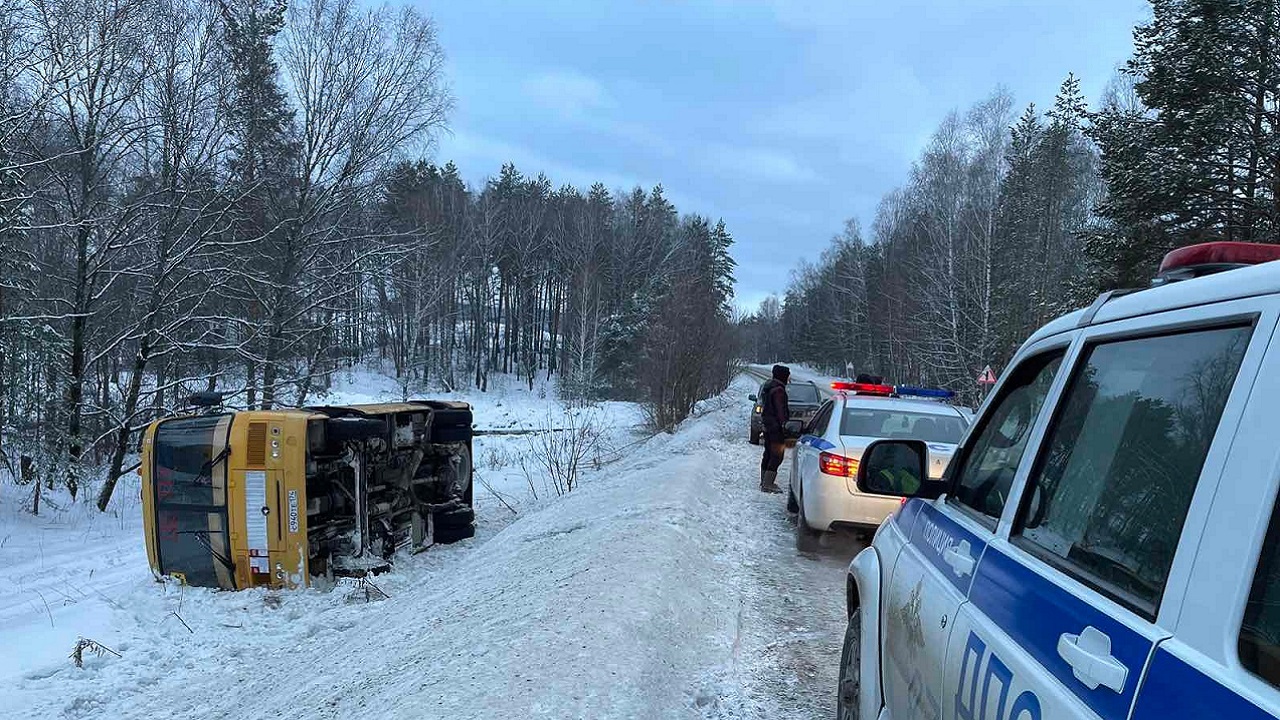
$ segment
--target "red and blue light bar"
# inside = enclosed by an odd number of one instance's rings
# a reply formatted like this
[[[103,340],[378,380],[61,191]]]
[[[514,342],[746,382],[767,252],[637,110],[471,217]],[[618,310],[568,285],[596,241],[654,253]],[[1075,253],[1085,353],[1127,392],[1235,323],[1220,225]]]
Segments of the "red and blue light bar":
[[[899,385],[895,387],[896,394],[903,396],[922,397],[927,398],[948,400],[956,398],[956,393],[952,391],[939,388],[932,388],[912,386]]]
[[[863,383],[843,381],[836,381],[831,383],[832,389],[839,391],[853,392],[858,394],[884,396],[892,396],[895,390],[893,386],[884,384]]]
[[[942,389],[903,385],[890,385],[878,383],[863,383],[843,381],[836,381],[831,383],[831,389],[865,395],[880,396],[884,397],[901,396],[918,397],[945,400],[955,399],[956,395],[953,391]]]
[[[1280,245],[1264,243],[1226,242],[1209,242],[1178,248],[1166,254],[1152,283],[1158,285],[1257,264],[1280,260]]]

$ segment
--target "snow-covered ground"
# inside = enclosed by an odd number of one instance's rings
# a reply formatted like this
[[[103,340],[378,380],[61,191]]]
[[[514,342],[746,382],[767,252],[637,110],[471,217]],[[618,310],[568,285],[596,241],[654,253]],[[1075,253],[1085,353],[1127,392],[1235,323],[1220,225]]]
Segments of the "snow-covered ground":
[[[818,557],[797,556],[781,498],[756,491],[758,451],[743,440],[750,380],[742,379],[725,396],[708,402],[676,432],[632,444],[639,412],[626,404],[595,409],[614,427],[606,435],[615,448],[575,491],[557,499],[530,485],[513,463],[486,470],[484,449],[477,449],[479,469],[512,508],[478,491],[480,531],[474,540],[399,559],[394,571],[374,581],[390,597],[370,603],[348,588],[279,593],[260,591],[220,592],[155,583],[147,570],[135,500],[104,516],[74,506],[40,520],[19,515],[6,498],[0,504],[0,718],[186,718],[524,718],[702,718],[825,717],[832,715],[843,607],[843,568],[855,548],[840,548]],[[509,389],[474,398],[478,427],[537,425],[556,413],[545,392]],[[79,670],[66,658],[79,635],[99,641],[121,656],[87,657]],[[488,436],[481,440],[519,456],[522,436]],[[358,387],[328,403],[369,398],[369,382]]]

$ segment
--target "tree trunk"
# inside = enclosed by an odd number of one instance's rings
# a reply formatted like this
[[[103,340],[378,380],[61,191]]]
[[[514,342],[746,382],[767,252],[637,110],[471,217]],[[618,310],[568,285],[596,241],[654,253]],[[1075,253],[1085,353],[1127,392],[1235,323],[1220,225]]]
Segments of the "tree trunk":
[[[67,441],[68,464],[66,476],[66,482],[69,493],[74,501],[78,491],[79,462],[81,458],[83,448],[81,438],[82,406],[86,348],[85,343],[86,320],[84,310],[85,289],[82,282],[76,293],[76,314],[72,321],[71,354],[71,364],[65,394],[65,404],[68,412],[67,433]]]
[[[255,409],[257,400],[257,368],[256,361],[251,358],[247,358],[245,362],[246,382],[246,408],[251,409]]]
[[[41,484],[35,476],[34,469],[34,461],[32,457],[28,455],[22,455],[20,459],[20,475],[24,486],[28,484],[33,485],[33,497],[31,513],[38,516],[42,489]]]
[[[132,422],[141,392],[141,382],[148,361],[149,345],[148,338],[144,337],[136,354],[129,387],[126,395],[122,420],[116,432],[116,440],[109,472],[97,498],[97,506],[100,511],[105,511],[109,503],[118,480],[123,474],[123,467],[129,444]]]

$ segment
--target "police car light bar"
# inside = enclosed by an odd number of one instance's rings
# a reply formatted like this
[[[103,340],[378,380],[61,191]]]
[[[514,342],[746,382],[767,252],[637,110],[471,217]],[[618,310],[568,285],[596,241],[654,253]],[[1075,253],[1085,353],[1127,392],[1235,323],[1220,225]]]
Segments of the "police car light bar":
[[[1192,278],[1241,267],[1280,260],[1280,245],[1270,244],[1235,242],[1210,242],[1178,248],[1166,254],[1161,263],[1154,284],[1161,284],[1178,280]]]
[[[929,388],[912,386],[896,385],[895,390],[897,395],[949,400],[956,397],[956,393],[952,391],[938,388]]]
[[[839,391],[844,391],[853,392],[859,394],[883,396],[890,396],[894,394],[894,387],[889,385],[840,381],[831,382],[832,389]]]

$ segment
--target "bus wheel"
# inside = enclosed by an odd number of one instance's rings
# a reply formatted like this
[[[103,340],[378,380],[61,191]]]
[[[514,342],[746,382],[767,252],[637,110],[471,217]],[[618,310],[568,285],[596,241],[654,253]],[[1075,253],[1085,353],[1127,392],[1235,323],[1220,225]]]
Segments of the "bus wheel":
[[[474,511],[468,507],[464,507],[436,513],[434,517],[434,543],[447,544],[474,537],[475,533],[474,518]]]

